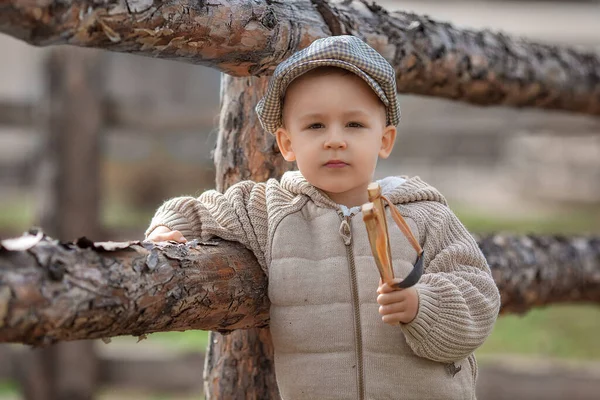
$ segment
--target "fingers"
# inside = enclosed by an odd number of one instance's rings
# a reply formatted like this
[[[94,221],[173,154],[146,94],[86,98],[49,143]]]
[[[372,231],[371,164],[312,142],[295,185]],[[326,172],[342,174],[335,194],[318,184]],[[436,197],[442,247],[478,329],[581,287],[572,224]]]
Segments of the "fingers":
[[[419,307],[419,297],[417,289],[413,287],[386,293],[378,294],[377,301],[380,306],[379,311],[383,322],[393,325],[397,325],[399,322],[404,323],[409,323],[415,319],[418,313]]]
[[[377,303],[382,306],[390,304],[404,301],[406,299],[406,295],[403,291],[399,291],[397,290],[392,292],[379,294],[377,297]]]
[[[405,311],[406,309],[406,305],[402,302],[380,306],[379,309],[379,313],[383,316],[391,315],[397,313],[401,313]]]
[[[381,278],[379,284],[378,293],[382,294],[383,293],[389,293],[395,291],[399,290],[398,289],[391,286],[392,285],[399,283],[403,280],[399,278],[394,278],[391,283],[391,285],[387,283],[382,283]]]
[[[159,226],[148,236],[147,240],[154,242],[158,242],[173,241],[181,243],[187,242],[187,239],[183,236],[181,232],[176,230],[172,231],[165,227]]]
[[[177,231],[172,231],[171,234],[171,239],[168,239],[178,242],[183,243],[187,242],[187,239],[183,236],[181,232]]]
[[[396,313],[383,316],[382,319],[383,322],[392,325],[397,325],[400,323],[404,323],[409,319],[406,312],[400,312],[400,313]]]

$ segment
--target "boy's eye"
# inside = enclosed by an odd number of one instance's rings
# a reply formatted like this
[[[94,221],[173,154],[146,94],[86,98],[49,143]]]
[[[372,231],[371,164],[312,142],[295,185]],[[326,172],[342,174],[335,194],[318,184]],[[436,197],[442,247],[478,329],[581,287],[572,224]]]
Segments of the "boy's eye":
[[[349,125],[347,126],[357,128],[363,127],[363,125],[361,123],[357,122],[351,122],[347,124]]]
[[[324,127],[325,126],[321,123],[313,123],[308,126],[308,129],[319,129]]]

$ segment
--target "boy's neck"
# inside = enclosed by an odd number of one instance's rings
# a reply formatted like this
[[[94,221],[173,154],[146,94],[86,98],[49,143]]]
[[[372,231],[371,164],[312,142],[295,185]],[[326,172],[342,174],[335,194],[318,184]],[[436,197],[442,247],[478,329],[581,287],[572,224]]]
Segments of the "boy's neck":
[[[368,184],[360,185],[352,189],[345,192],[339,193],[332,193],[322,190],[331,200],[340,205],[343,205],[349,208],[357,206],[361,206],[368,202],[368,198],[367,189]]]

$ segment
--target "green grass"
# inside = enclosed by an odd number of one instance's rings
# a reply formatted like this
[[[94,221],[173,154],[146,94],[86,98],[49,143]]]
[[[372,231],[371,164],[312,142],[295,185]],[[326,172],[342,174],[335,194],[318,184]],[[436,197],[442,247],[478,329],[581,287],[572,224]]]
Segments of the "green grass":
[[[600,360],[600,347],[597,340],[600,329],[600,307],[591,305],[562,305],[535,309],[523,316],[513,315],[501,316],[497,322],[493,332],[484,345],[478,350],[478,354],[486,355],[497,354],[507,355],[512,354],[518,355],[583,360]]]
[[[154,209],[141,209],[125,206],[124,204],[116,203],[109,203],[103,207],[101,216],[103,226],[114,229],[133,229],[138,228],[143,232],[149,223],[155,211]]]
[[[459,206],[452,206],[453,210],[461,221],[471,232],[480,234],[485,233],[502,231],[523,234],[533,233],[538,234],[596,234],[600,233],[600,208],[592,208],[577,210],[566,210],[560,213],[532,215],[527,217],[520,217],[500,216],[481,213]]]
[[[142,232],[150,221],[155,210],[153,209],[141,209],[132,207],[128,207],[121,203],[108,203],[102,207],[100,216],[102,225],[107,228],[114,229],[138,229]],[[0,232],[9,232],[14,235],[18,235],[32,227],[35,223],[35,207],[30,198],[25,198],[12,199],[4,202],[0,208]]]
[[[0,381],[0,398],[7,396],[16,396],[19,391],[16,383],[12,381]]]
[[[207,349],[209,332],[200,330],[187,330],[189,331],[179,332],[175,331],[171,332],[161,332],[148,334],[141,342],[138,337],[130,336],[121,336],[112,338],[111,342],[131,345],[135,345],[139,342],[143,345],[152,345],[165,346],[175,351],[186,352],[202,352]]]
[[[19,232],[23,232],[30,228],[34,220],[34,208],[31,199],[24,197],[25,198],[15,199],[3,202],[0,208],[0,230],[4,231]]]
[[[207,348],[209,331],[191,330],[188,331],[180,332],[167,332],[155,333],[148,336],[148,339],[154,342],[163,344],[185,350],[196,351],[203,351]]]

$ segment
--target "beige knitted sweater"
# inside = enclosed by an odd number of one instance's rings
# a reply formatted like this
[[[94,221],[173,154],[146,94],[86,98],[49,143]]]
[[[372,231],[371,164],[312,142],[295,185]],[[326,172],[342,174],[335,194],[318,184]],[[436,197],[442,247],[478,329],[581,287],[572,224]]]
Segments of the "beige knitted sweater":
[[[241,182],[223,194],[213,191],[204,192],[199,198],[182,197],[169,200],[160,207],[153,219],[147,233],[160,225],[179,230],[188,238],[208,239],[213,236],[240,242],[254,252],[269,279],[269,297],[272,305],[270,325],[275,349],[275,368],[281,394],[284,399],[474,399],[477,368],[473,351],[482,344],[491,331],[499,310],[500,298],[488,266],[475,241],[450,210],[441,194],[418,178],[387,178],[381,181],[384,193],[403,215],[424,249],[424,274],[416,287],[419,295],[419,312],[411,323],[395,327],[382,323],[376,301],[379,277],[369,246],[367,234],[359,210],[342,208],[305,180],[299,172],[288,172],[279,181],[271,180],[265,183]],[[409,272],[418,255],[391,219],[388,212],[395,276],[402,277]]]

